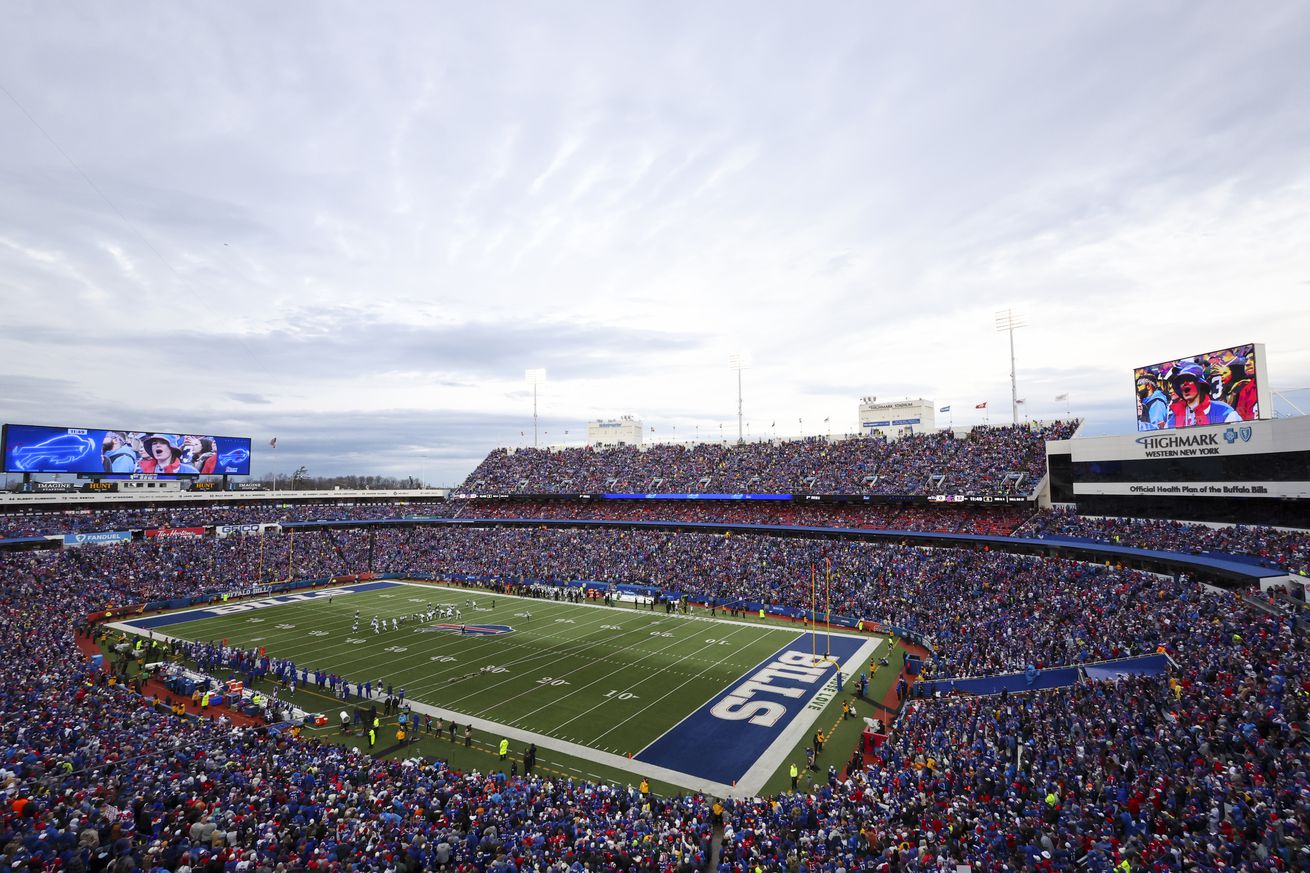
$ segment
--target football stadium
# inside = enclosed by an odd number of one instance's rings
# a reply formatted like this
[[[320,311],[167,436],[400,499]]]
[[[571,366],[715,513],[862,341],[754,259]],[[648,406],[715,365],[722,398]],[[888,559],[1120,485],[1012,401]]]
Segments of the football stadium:
[[[107,806],[122,809],[111,829],[129,842],[155,834],[181,855],[347,864],[370,844],[441,869],[585,862],[597,869],[699,869],[710,863],[785,869],[803,856],[860,869],[919,845],[973,860],[1011,856],[1003,835],[1011,832],[1062,866],[1111,858],[1100,844],[1118,841],[1142,861],[1226,836],[1209,828],[1213,802],[1233,803],[1248,825],[1226,837],[1239,846],[1258,829],[1272,852],[1293,838],[1277,809],[1300,804],[1308,537],[1297,528],[1082,513],[1083,501],[1104,501],[1107,452],[1132,483],[1152,469],[1212,495],[1162,501],[1163,486],[1124,500],[1186,516],[1290,512],[1286,458],[1310,458],[1305,419],[1252,420],[1146,437],[1080,438],[1078,419],[904,435],[687,446],[495,450],[453,491],[253,491],[240,477],[118,480],[92,473],[80,487],[27,473],[0,515],[9,677],[6,724],[28,713],[5,758],[15,833],[84,841]],[[3,455],[12,470],[42,453],[25,450],[71,434],[92,441],[91,467],[103,467],[97,431],[7,425]],[[1220,446],[1218,453],[1150,461],[1161,439]],[[659,483],[654,491],[565,492],[566,483]],[[78,468],[63,455],[37,463],[42,470]],[[683,491],[707,480],[722,492]],[[314,816],[334,829],[315,838]]]
[[[1310,5],[1305,3],[835,4],[177,3],[8,3],[0,32],[0,873],[1310,873],[1310,209]]]

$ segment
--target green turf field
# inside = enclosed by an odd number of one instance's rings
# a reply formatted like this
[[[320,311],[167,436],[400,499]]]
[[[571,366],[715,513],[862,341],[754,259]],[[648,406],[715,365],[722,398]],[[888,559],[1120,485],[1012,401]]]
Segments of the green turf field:
[[[368,681],[404,689],[415,710],[475,725],[479,741],[489,733],[511,736],[519,748],[529,741],[582,760],[624,769],[624,758],[640,751],[799,636],[803,628],[665,612],[662,607],[607,606],[493,595],[480,590],[416,583],[369,591],[345,591],[334,596],[191,620],[158,627],[158,634],[192,641],[220,642],[247,649],[263,647],[271,658],[290,659],[301,668],[338,673],[354,683]],[[311,683],[297,694],[297,704],[332,715],[332,730],[342,703]],[[508,631],[479,636],[437,628],[443,624],[509,627]],[[429,603],[441,613],[449,606],[461,610],[461,618],[414,619],[413,613],[426,613]],[[679,779],[677,773],[660,772],[651,777],[679,787],[700,787],[695,780]],[[386,619],[387,631],[376,634],[370,626],[372,618]],[[410,617],[393,631],[390,619]]]

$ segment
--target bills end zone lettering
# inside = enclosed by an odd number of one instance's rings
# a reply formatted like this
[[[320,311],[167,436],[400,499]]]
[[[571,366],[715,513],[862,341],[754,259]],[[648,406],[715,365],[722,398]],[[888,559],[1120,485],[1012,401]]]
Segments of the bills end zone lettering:
[[[727,785],[741,779],[806,711],[807,705],[836,674],[837,668],[831,663],[813,664],[811,633],[804,633],[748,672],[707,703],[633,757],[641,761]],[[866,646],[875,646],[868,639],[833,635],[829,653],[838,663],[846,664]],[[826,637],[817,641],[821,650],[830,644]]]
[[[830,669],[813,666],[813,656],[807,653],[794,651],[784,651],[747,680],[732,689],[731,693],[717,702],[711,709],[711,715],[720,719],[732,721],[747,720],[750,724],[771,727],[787,714],[787,707],[769,696],[777,696],[794,699],[802,697],[818,681],[831,673]]]
[[[388,581],[378,581],[339,588],[286,594],[253,601],[246,601],[186,610],[182,612],[165,614],[131,621],[126,624],[139,629],[145,629],[159,627],[207,618],[278,606],[290,603],[321,600],[353,593],[390,588],[398,583]]]

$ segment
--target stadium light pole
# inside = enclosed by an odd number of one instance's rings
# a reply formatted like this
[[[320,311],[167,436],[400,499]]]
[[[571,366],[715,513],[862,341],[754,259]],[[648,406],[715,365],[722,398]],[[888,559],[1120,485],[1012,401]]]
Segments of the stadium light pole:
[[[738,401],[738,419],[739,429],[738,444],[744,444],[743,425],[742,371],[746,366],[745,357],[740,352],[730,355],[729,360],[730,368],[736,371],[737,375]]]
[[[544,384],[546,380],[546,369],[530,369],[525,371],[525,380],[529,382],[533,388],[533,418],[534,440],[534,448],[538,448],[538,388],[540,384]]]
[[[1007,309],[995,313],[995,326],[997,332],[1008,332],[1010,347],[1010,361],[1011,365],[1010,374],[1012,390],[1012,423],[1018,425],[1018,405],[1014,342],[1014,330],[1028,325],[1022,316],[1011,309]]]

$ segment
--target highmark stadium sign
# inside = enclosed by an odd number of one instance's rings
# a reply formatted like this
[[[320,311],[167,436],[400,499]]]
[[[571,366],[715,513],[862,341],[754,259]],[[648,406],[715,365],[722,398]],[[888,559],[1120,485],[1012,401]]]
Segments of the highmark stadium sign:
[[[1117,461],[1144,459],[1217,457],[1282,451],[1291,448],[1278,445],[1274,437],[1274,422],[1254,421],[1189,428],[1185,430],[1071,440],[1069,444],[1072,462]]]
[[[1223,445],[1235,445],[1239,440],[1244,443],[1249,443],[1253,435],[1253,426],[1230,426],[1222,432],[1174,434],[1137,437],[1136,442],[1146,448],[1145,457],[1176,457],[1194,455],[1218,455]]]

